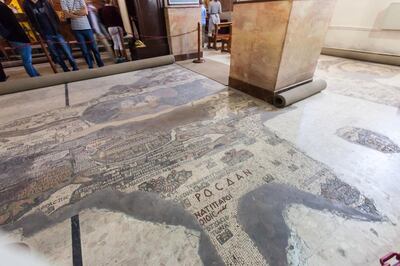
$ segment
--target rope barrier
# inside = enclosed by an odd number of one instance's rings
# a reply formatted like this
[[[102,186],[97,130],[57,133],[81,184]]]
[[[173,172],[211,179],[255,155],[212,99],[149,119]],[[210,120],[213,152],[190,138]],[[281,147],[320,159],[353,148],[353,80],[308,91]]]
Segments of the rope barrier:
[[[194,28],[194,30],[179,34],[173,35],[162,36],[150,35],[152,36],[144,35],[139,35],[140,37],[150,39],[157,39],[170,38],[179,37],[181,36],[190,34],[198,31],[197,27],[195,30]]]
[[[194,30],[178,34],[174,35],[165,35],[167,36],[159,35],[139,35],[141,38],[146,39],[154,40],[158,39],[173,38],[191,34],[198,31],[197,27],[196,29],[194,29]],[[31,43],[25,43],[27,44],[20,45],[13,47],[11,44],[10,48],[13,50],[23,49],[24,47],[28,47],[32,45]],[[67,41],[63,42],[55,42],[57,41],[43,39],[43,43],[44,42],[47,44],[68,44],[68,42]],[[95,39],[94,41],[77,42],[80,46],[82,43],[89,44],[97,41]]]

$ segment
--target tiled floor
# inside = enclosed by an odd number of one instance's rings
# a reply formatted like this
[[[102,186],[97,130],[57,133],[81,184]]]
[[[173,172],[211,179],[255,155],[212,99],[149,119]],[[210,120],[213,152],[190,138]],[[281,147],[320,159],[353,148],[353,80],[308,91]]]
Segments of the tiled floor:
[[[0,170],[0,221],[9,241],[20,241],[26,243],[52,265],[108,265],[377,265],[380,256],[399,248],[400,190],[398,183],[400,168],[400,91],[400,68],[322,56],[316,75],[327,80],[328,88],[321,93],[284,109],[279,109],[176,65],[162,67],[69,84],[67,89],[71,106],[65,107],[65,87],[59,86],[0,97]],[[229,55],[211,51],[205,55],[209,59],[229,65]]]

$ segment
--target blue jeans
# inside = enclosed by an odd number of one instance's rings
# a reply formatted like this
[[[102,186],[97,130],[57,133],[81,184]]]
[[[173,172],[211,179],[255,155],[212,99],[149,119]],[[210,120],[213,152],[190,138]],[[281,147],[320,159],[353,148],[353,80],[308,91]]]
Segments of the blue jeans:
[[[21,56],[23,63],[23,65],[27,73],[30,77],[35,77],[40,75],[37,70],[33,67],[32,62],[32,48],[30,44],[29,43],[13,42],[9,42],[12,46],[14,48],[18,51]]]
[[[64,61],[64,54],[66,57],[74,71],[78,69],[77,65],[73,56],[70,48],[61,34],[56,34],[54,35],[47,35],[46,34],[45,39],[48,45],[48,48],[55,62],[61,66],[64,71],[65,72],[70,70],[68,68]]]
[[[90,29],[86,29],[88,30],[73,30],[74,35],[79,44],[84,58],[89,67],[89,68],[93,68],[93,60],[90,51],[93,53],[95,59],[98,66],[99,67],[105,66],[101,58],[99,51],[97,47],[96,41],[94,37],[93,31]]]

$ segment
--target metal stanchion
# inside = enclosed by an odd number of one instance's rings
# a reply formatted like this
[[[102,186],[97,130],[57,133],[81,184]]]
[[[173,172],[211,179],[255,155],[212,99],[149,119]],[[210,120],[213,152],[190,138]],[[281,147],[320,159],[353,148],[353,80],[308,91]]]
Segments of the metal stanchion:
[[[201,25],[199,21],[197,29],[198,35],[198,55],[197,59],[193,60],[193,63],[203,63],[206,61],[202,58],[201,57]]]

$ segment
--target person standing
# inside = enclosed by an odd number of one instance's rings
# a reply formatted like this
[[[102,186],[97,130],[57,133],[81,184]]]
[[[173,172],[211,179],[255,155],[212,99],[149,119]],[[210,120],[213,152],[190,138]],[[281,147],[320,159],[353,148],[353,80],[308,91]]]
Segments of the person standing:
[[[117,7],[113,6],[113,0],[108,0],[104,7],[99,10],[99,16],[100,20],[105,26],[108,30],[113,42],[114,46],[114,50],[115,56],[117,63],[127,60],[124,57],[123,32],[123,22],[120,14]]]
[[[219,0],[212,0],[209,4],[209,10],[208,8],[209,18],[209,25],[208,29],[209,43],[208,45],[209,47],[211,42],[210,39],[212,37],[216,27],[216,25],[220,23],[220,15],[222,12],[222,8],[221,4]]]
[[[30,44],[30,40],[19,23],[13,12],[7,5],[0,1],[0,35],[9,42],[12,47],[18,51],[21,56],[25,70],[30,77],[40,76],[39,72],[33,67],[32,60],[32,48]]]
[[[202,46],[204,49],[204,47],[206,40],[206,23],[207,11],[204,5],[204,3],[202,0],[201,5],[201,17],[202,33]]]
[[[59,26],[60,23],[58,17],[50,3],[46,0],[24,0],[23,7],[25,12],[33,27],[41,36],[47,43],[49,50],[53,57],[55,62],[61,66],[64,72],[70,71],[64,61],[64,55],[65,55],[74,71],[78,70],[78,68],[70,48],[66,42],[64,38],[60,33]]]
[[[94,4],[93,4],[91,0],[87,1],[88,16],[89,22],[94,33],[96,37],[102,44],[110,55],[113,56],[113,51],[108,40],[111,38],[107,35],[109,35],[103,24],[102,25],[98,16],[98,11]]]
[[[101,58],[93,32],[87,17],[88,13],[87,7],[84,0],[61,0],[60,3],[66,19],[70,19],[71,24],[71,28],[74,35],[79,44],[84,58],[90,69],[93,68],[93,60],[90,52],[92,52],[96,61],[98,67],[105,66]]]

